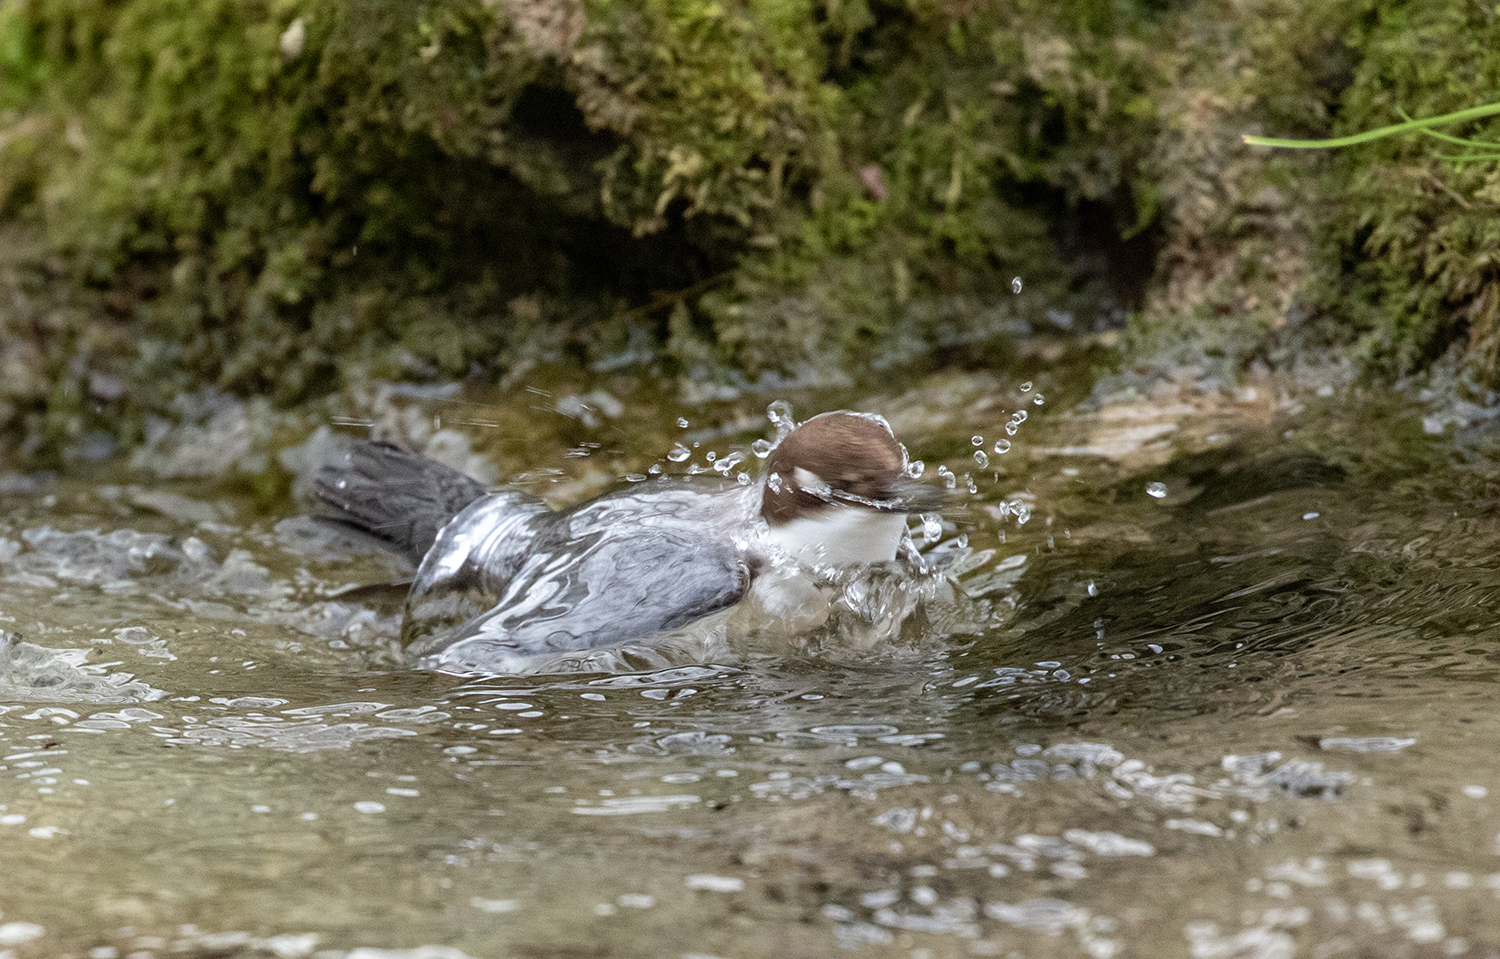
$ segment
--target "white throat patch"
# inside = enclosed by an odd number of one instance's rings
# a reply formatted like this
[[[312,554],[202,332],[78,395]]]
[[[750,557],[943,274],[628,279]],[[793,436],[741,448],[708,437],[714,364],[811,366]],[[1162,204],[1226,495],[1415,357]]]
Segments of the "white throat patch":
[[[819,510],[816,514],[797,518],[787,523],[770,526],[769,539],[797,559],[809,565],[850,566],[893,561],[906,529],[906,514],[898,512],[881,512],[852,506],[834,505]]]

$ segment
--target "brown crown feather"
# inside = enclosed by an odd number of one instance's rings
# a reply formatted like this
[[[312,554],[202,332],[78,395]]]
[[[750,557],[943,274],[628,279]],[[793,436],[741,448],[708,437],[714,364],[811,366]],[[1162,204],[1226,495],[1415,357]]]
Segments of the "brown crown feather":
[[[888,500],[898,487],[906,466],[905,454],[896,439],[881,421],[846,410],[813,417],[797,427],[772,450],[767,463],[768,480],[763,502],[763,516],[775,526],[829,505],[828,492],[801,488],[794,471],[799,468],[816,475],[831,490],[876,503]]]

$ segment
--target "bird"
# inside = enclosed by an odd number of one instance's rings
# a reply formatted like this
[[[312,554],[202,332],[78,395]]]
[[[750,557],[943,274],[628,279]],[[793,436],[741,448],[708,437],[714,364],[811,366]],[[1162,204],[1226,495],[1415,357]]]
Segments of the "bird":
[[[909,476],[907,453],[886,421],[876,414],[841,410],[813,416],[792,428],[770,449],[761,479],[746,484],[700,476],[666,477],[635,483],[566,509],[554,510],[534,495],[512,488],[490,489],[459,471],[384,441],[358,440],[318,471],[312,489],[327,521],[361,531],[418,565],[407,595],[401,640],[406,662],[416,668],[463,675],[529,672],[564,658],[659,637],[754,600],[758,623],[796,631],[827,618],[827,603],[819,611],[808,574],[894,562],[907,539],[907,516],[939,510],[944,492]]]

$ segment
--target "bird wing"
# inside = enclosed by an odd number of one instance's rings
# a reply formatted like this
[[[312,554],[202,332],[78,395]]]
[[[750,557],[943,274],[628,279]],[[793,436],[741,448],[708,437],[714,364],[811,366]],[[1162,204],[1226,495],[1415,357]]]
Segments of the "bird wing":
[[[648,637],[701,619],[738,602],[750,585],[751,570],[744,552],[726,540],[684,527],[658,527],[630,532],[596,533],[581,540],[564,527],[550,550],[545,535],[533,541],[529,556],[492,607],[458,626],[428,635],[409,637],[408,655],[417,666],[455,673],[515,672],[536,656],[579,651]],[[420,607],[408,608],[408,622],[423,619]],[[452,623],[451,616],[438,615],[427,618]],[[452,595],[435,601],[451,605]]]

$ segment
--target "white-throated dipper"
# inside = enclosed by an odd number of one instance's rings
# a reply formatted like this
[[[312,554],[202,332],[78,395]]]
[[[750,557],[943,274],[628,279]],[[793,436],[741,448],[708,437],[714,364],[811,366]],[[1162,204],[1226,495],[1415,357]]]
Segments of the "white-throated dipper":
[[[387,443],[361,440],[319,471],[314,496],[332,513],[325,518],[365,531],[419,565],[407,598],[402,637],[408,661],[415,667],[460,674],[525,672],[539,659],[637,641],[690,624],[739,604],[759,581],[785,583],[798,567],[850,567],[894,561],[907,534],[907,515],[938,509],[943,493],[907,477],[907,457],[884,418],[843,410],[812,417],[789,431],[769,453],[763,477],[747,485],[702,477],[665,478],[638,483],[557,512],[532,495],[504,488],[494,492],[455,470]]]

